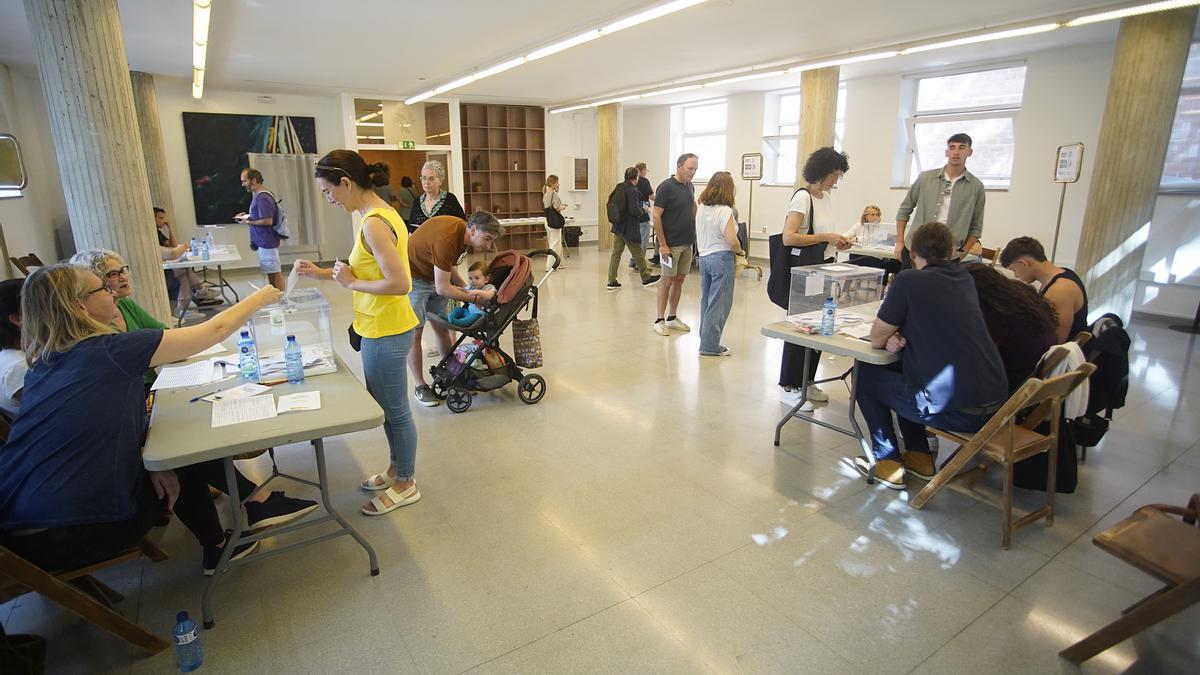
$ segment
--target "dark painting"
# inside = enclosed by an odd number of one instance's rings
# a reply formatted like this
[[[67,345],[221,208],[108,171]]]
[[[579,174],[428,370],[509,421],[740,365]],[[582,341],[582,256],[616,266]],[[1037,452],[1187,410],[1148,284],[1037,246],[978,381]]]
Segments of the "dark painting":
[[[197,225],[231,224],[234,215],[249,210],[250,194],[240,186],[240,172],[248,166],[247,153],[316,153],[315,118],[309,117],[183,112],[183,123]]]

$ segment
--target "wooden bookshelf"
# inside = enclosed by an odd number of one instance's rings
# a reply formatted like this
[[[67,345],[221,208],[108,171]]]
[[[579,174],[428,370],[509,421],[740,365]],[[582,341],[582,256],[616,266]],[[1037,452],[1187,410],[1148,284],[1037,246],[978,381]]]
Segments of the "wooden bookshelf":
[[[542,107],[465,103],[461,107],[465,193],[464,209],[469,214],[478,210],[490,211],[499,218],[539,217],[543,215],[542,190],[546,174],[545,153],[545,111]]]

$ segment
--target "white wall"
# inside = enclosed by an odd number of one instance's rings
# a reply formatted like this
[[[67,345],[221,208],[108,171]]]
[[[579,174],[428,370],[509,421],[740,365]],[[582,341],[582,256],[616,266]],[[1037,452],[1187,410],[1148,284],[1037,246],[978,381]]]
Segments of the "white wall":
[[[560,198],[569,206],[564,215],[575,219],[572,225],[580,226],[583,230],[582,241],[596,241],[598,237],[598,194],[606,195],[614,183],[598,175],[598,143],[596,110],[589,109],[545,116],[545,147],[546,173],[559,175],[560,181]],[[568,160],[576,157],[589,159],[589,189],[585,191],[572,190],[574,171]],[[627,114],[623,123],[628,130],[629,120]]]

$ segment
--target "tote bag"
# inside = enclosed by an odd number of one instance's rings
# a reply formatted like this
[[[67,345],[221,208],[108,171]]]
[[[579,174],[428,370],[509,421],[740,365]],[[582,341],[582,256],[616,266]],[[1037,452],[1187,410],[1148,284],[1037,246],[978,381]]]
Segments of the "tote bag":
[[[769,236],[770,274],[767,285],[767,292],[770,300],[787,312],[789,300],[791,275],[791,267],[821,264],[824,260],[825,243],[819,243],[801,247],[785,246],[781,233]],[[807,215],[809,236],[814,234],[813,203],[811,195],[809,195],[810,208]],[[808,191],[804,188],[800,188],[792,196],[801,191]]]
[[[519,367],[526,368],[537,368],[543,366],[543,357],[540,336],[540,329],[537,317],[537,296],[535,292],[531,318],[527,319],[513,319],[512,330],[514,349],[514,360]]]

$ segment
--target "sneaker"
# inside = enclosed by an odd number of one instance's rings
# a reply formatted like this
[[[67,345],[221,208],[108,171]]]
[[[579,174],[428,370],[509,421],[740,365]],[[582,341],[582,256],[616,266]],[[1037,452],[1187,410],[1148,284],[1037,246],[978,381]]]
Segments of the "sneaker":
[[[721,347],[718,352],[699,352],[701,356],[720,357],[727,357],[732,355],[729,349],[725,347]]]
[[[655,285],[661,280],[661,275],[651,275],[642,281],[642,287],[650,287]]]
[[[876,461],[875,468],[875,480],[886,487],[895,490],[901,490],[905,488],[905,467],[898,461],[890,459],[885,459]],[[855,468],[864,476],[868,476],[868,462],[866,458],[861,456],[854,459]]]
[[[675,330],[681,332],[690,332],[690,327],[686,324],[677,318],[665,322],[668,329]]]
[[[202,555],[203,559],[203,571],[205,576],[213,576],[219,563],[223,551],[223,547],[211,546],[204,546]],[[260,542],[258,540],[243,544],[234,549],[229,562],[231,562],[242,559],[257,550]],[[225,530],[225,543],[228,544],[231,530]]]
[[[271,526],[283,525],[303,517],[317,508],[317,503],[313,501],[288,497],[281,491],[273,491],[265,502],[249,502],[245,506],[248,530],[255,530]]]
[[[429,358],[437,358],[441,356],[440,350],[436,348],[432,348],[426,350],[424,355]]]
[[[795,407],[801,398],[799,390],[789,391],[785,391],[781,394],[780,403],[790,408]],[[806,400],[804,404],[799,408],[798,412],[814,412],[814,406],[812,401]]]
[[[814,385],[809,385],[808,390],[808,399],[815,402],[824,403],[829,401],[829,396],[821,389]]]
[[[422,384],[413,391],[417,402],[424,406],[430,407],[434,407],[439,405],[441,401],[437,397],[429,385]]]
[[[656,333],[662,336],[669,336],[669,330],[667,329],[666,322],[661,320],[657,321],[653,324],[653,328]]]
[[[197,298],[193,300],[198,307],[210,307],[224,304],[223,300],[219,298]]]
[[[926,481],[931,481],[937,470],[933,455],[922,452],[908,452],[903,455],[903,465],[907,473],[911,474],[920,479]]]
[[[660,259],[657,254],[648,260],[648,263],[654,266],[660,266]]]
[[[621,288],[621,284],[617,281],[614,280],[607,282],[606,289],[610,291],[617,290]]]
[[[189,309],[182,314],[182,318],[184,321],[203,320],[207,318],[203,313],[193,310]],[[175,315],[178,317],[178,313]]]

